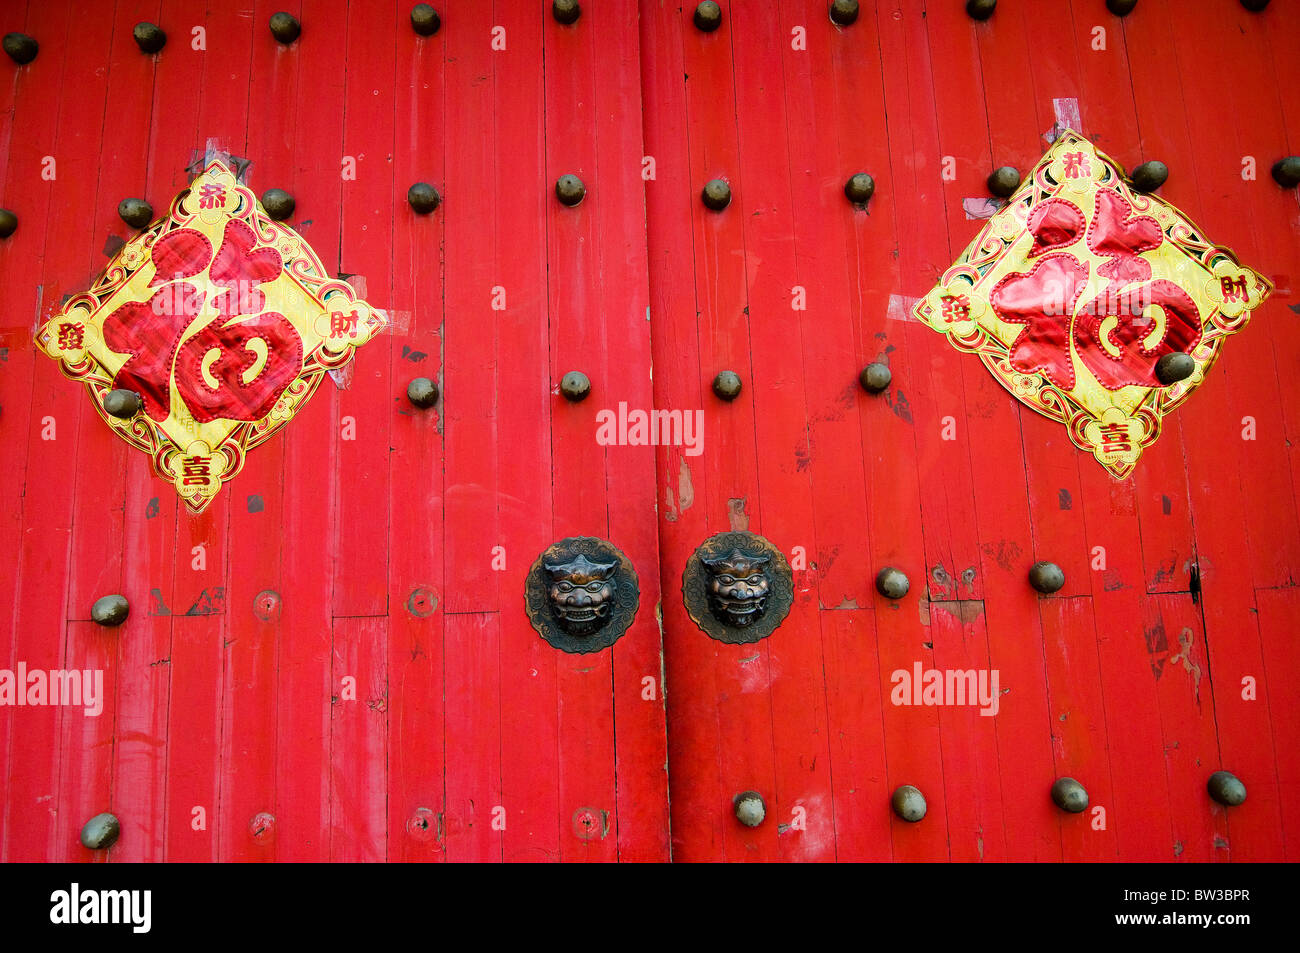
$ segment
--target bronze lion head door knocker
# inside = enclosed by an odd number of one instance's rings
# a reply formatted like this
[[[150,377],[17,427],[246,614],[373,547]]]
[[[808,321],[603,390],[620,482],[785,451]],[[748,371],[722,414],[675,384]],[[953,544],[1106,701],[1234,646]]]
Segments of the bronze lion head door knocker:
[[[607,541],[592,537],[570,537],[555,543],[541,554],[529,570],[526,585],[526,611],[533,626],[544,639],[557,649],[574,654],[597,652],[611,645],[624,634],[634,618],[639,598],[638,580],[631,563],[623,553]]]
[[[683,577],[683,594],[688,614],[706,634],[719,641],[734,644],[757,642],[771,634],[785,618],[793,603],[792,572],[783,554],[764,537],[748,532],[725,532],[709,537],[688,560]]]

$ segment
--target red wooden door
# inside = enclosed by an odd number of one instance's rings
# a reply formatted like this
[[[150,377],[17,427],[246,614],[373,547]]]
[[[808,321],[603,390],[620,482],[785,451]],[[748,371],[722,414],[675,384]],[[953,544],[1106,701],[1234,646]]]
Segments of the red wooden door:
[[[1297,148],[1286,90],[1295,75],[1295,18],[1282,2],[1252,14],[1234,0],[1196,5],[1144,0],[1124,19],[1096,0],[998,4],[989,20],[974,21],[959,0],[862,3],[855,23],[832,24],[822,0],[723,4],[717,30],[697,30],[690,5],[641,5],[646,144],[659,173],[647,188],[657,405],[704,409],[705,453],[659,452],[674,858],[797,860],[1241,860],[1294,858],[1296,710],[1297,547],[1295,416],[1293,281],[1298,259],[1296,194],[1271,180],[1268,167]],[[1126,479],[1116,479],[1070,441],[1063,426],[1024,407],[972,356],[958,353],[911,311],[979,231],[991,209],[985,178],[1000,165],[1028,171],[1067,125],[1128,166],[1160,158],[1172,171],[1160,194],[1277,287]],[[795,604],[780,628],[762,642],[729,646],[705,637],[674,596],[689,556],[704,538],[727,529],[759,532],[787,554],[794,569]],[[915,671],[999,672],[998,706],[897,704],[893,691]],[[1250,796],[1229,809],[1207,796],[1207,778],[1221,767],[1239,776]],[[1086,813],[1058,811],[1048,793],[1061,776],[1077,778],[1091,797]],[[916,824],[893,815],[890,795],[902,784],[919,788],[929,810]],[[732,817],[732,798],[752,789],[765,799],[767,820],[751,830]],[[1041,597],[1025,578],[1038,559],[1063,568],[1065,588]],[[877,594],[872,579],[888,565],[910,576],[911,593],[897,601]],[[874,176],[875,194],[863,209],[845,200],[844,183],[859,171]],[[885,361],[893,382],[876,397],[857,385],[858,370]],[[709,383],[723,369],[739,373],[744,389],[730,404],[714,398]],[[707,180],[730,182],[731,205],[711,212],[696,197]]]
[[[1,668],[103,671],[103,712],[93,717],[71,707],[4,707],[0,714],[0,859],[94,859],[77,835],[92,814],[114,812],[123,831],[112,860],[667,859],[668,831],[652,449],[598,444],[589,409],[595,404],[649,405],[651,389],[642,155],[635,5],[604,2],[567,27],[537,4],[460,4],[431,37],[413,31],[410,4],[371,0],[223,4],[124,2],[9,5],[2,28],[36,37],[40,54],[4,83],[0,187],[19,227],[0,247],[0,433],[4,442]],[[325,263],[389,318],[387,332],[363,347],[242,470],[199,516],[99,419],[86,394],[33,346],[33,332],[103,268],[114,245],[135,235],[116,215],[121,199],[143,195],[161,215],[213,150],[249,159],[246,180],[256,194],[279,187],[297,199],[291,223]],[[552,542],[579,535],[607,539],[628,557],[639,579],[639,605],[630,629],[605,652],[567,655],[541,639],[524,612],[524,577]],[[117,629],[89,622],[92,603],[109,592],[127,596],[131,616]],[[559,396],[559,378],[572,369],[589,376],[594,398],[577,405]],[[558,202],[553,183],[564,173],[581,177],[591,196],[575,208]],[[139,21],[157,22],[169,36],[161,53],[144,54],[132,38]],[[432,183],[444,200],[433,214],[417,215],[406,200],[413,183]],[[432,409],[415,408],[405,395],[413,377],[434,379],[443,395]],[[284,46],[267,27],[280,9],[299,17],[302,36]]]
[[[542,1],[456,4],[431,36],[412,30],[410,3],[374,0],[207,4],[194,0],[56,1],[6,7],[0,29],[36,37],[40,52],[0,87],[0,204],[18,219],[0,257],[0,847],[0,860],[1294,860],[1300,719],[1296,688],[1300,516],[1297,505],[1294,274],[1300,263],[1297,195],[1269,178],[1271,163],[1295,151],[1296,24],[1281,0],[1259,13],[1217,0],[1189,15],[1171,0],[1142,0],[1122,19],[1101,0],[1004,1],[982,22],[958,0],[863,1],[854,23],[833,24],[822,0],[721,3],[717,29],[697,27],[694,4],[593,0],[567,25]],[[913,310],[996,212],[985,179],[996,166],[1028,171],[1069,127],[1127,166],[1160,158],[1172,171],[1159,193],[1275,288],[1122,480],[919,319]],[[138,233],[117,215],[122,198],[145,197],[161,217],[211,156],[227,156],[256,195],[280,187],[297,201],[287,224],[387,322],[196,515],[35,343],[42,330]],[[626,554],[640,587],[635,618],[615,645],[583,655],[555,649],[531,625],[524,594],[546,548],[569,537],[600,537]],[[791,566],[792,607],[770,636],[737,645],[710,638],[687,609],[683,583],[703,542],[724,532],[761,534]],[[21,672],[102,672],[101,711],[5,699]],[[915,671],[998,673],[986,704],[900,704],[895,689]],[[81,846],[81,825],[103,811],[119,818],[122,835],[107,852]],[[1208,797],[1207,778],[1222,768],[1244,781],[1249,799],[1229,808]],[[92,622],[91,605],[110,592],[126,595],[131,615],[117,628]],[[926,816],[911,824],[891,812],[891,794],[906,784],[925,796]],[[1088,811],[1065,813],[1048,794],[1062,776],[1088,789]],[[1060,565],[1066,584],[1044,596],[1026,578],[1040,559]],[[131,30],[148,20],[168,33],[161,53],[142,53]],[[906,596],[884,598],[873,580],[887,566],[911,578]],[[733,801],[752,790],[767,812],[755,828],[738,822]],[[300,19],[302,36],[280,44],[267,24],[282,9]],[[872,395],[857,380],[870,361],[889,365],[890,385]],[[406,194],[419,181],[437,189],[440,206],[417,215]],[[432,408],[408,401],[407,383],[422,376],[440,389]],[[849,202],[844,182],[860,171],[875,178],[869,202]],[[559,382],[571,370],[591,381],[586,401],[566,401]],[[580,204],[563,205],[554,186],[567,173],[586,184]],[[700,200],[711,179],[728,183],[731,203],[716,212]],[[651,411],[679,415],[673,431],[635,428]],[[722,370],[742,383],[730,402],[712,390]]]

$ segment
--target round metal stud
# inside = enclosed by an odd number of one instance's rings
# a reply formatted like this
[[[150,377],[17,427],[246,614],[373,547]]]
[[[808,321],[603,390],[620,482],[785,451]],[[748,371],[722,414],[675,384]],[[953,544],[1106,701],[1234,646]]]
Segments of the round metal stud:
[[[106,812],[97,815],[88,820],[80,832],[80,840],[83,846],[92,850],[109,849],[118,839],[121,832],[120,822],[114,814]]]
[[[722,13],[720,5],[712,0],[705,0],[697,6],[693,17],[695,26],[700,30],[706,32],[713,32],[721,25]]]
[[[731,200],[731,191],[729,185],[721,179],[709,180],[702,191],[702,200],[705,206],[715,211],[720,211],[726,208]]]
[[[1169,172],[1168,168],[1164,163],[1157,160],[1150,160],[1139,165],[1133,169],[1130,175],[1130,181],[1135,188],[1142,192],[1150,192],[1160,187],[1167,180]]]
[[[570,207],[578,205],[583,199],[586,192],[584,183],[577,176],[570,174],[565,174],[558,179],[555,186],[555,193],[561,203]]]
[[[439,194],[434,187],[426,183],[421,182],[413,185],[408,191],[408,202],[416,213],[423,215],[431,213],[439,207],[441,199]]]
[[[1106,0],[1107,9],[1114,15],[1118,17],[1123,17],[1128,15],[1136,6],[1138,0]]]
[[[153,54],[158,52],[165,46],[167,38],[165,32],[155,24],[147,22],[142,22],[135,25],[133,32],[134,39],[141,51],[147,54]]]
[[[892,375],[888,366],[879,362],[872,362],[865,367],[860,374],[859,379],[861,385],[868,393],[877,394],[885,390],[891,382]]]
[[[410,16],[412,27],[415,32],[422,36],[430,36],[437,33],[441,25],[440,16],[433,7],[426,3],[419,3],[413,7]]]
[[[966,7],[966,11],[971,18],[978,21],[984,21],[989,19],[993,14],[996,8],[997,0],[967,0]]]
[[[874,193],[874,180],[868,173],[857,173],[850,177],[845,184],[844,192],[849,201],[856,204],[862,205],[868,202]]]
[[[829,9],[830,20],[840,26],[848,26],[855,22],[859,15],[859,5],[858,0],[834,0]]]
[[[39,50],[39,45],[33,37],[22,33],[14,32],[5,35],[3,39],[3,49],[17,65],[25,65],[35,58]]]
[[[115,417],[122,419],[129,419],[133,417],[143,409],[143,400],[140,394],[134,391],[119,388],[111,391],[105,396],[103,404],[105,411]]]
[[[1277,183],[1284,188],[1290,189],[1300,185],[1300,156],[1290,156],[1277,161],[1272,167],[1272,176]]]
[[[93,605],[91,611],[92,621],[104,626],[118,626],[126,620],[129,614],[129,605],[125,597],[119,594],[112,594],[101,597]]]
[[[1053,563],[1041,560],[1033,565],[1028,574],[1029,581],[1035,590],[1041,593],[1048,594],[1055,593],[1065,585],[1065,578],[1063,572],[1059,566]]]
[[[765,818],[766,814],[765,803],[760,794],[754,791],[747,791],[739,794],[733,799],[733,809],[738,820],[747,827],[757,827]]]
[[[1269,0],[1241,0],[1241,5],[1247,10],[1251,12],[1259,12],[1263,10],[1268,6]]]
[[[884,567],[878,573],[875,580],[876,589],[882,596],[895,601],[902,599],[910,589],[910,583],[907,576],[901,571],[892,567]]]
[[[13,234],[17,227],[18,221],[16,214],[10,210],[6,209],[0,209],[0,238],[6,238]]]
[[[134,198],[127,198],[120,203],[118,209],[120,218],[127,224],[133,228],[140,229],[147,227],[153,219],[153,209],[150,203],[142,199]]]
[[[566,25],[574,23],[580,17],[581,9],[578,0],[554,0],[552,7],[552,13],[555,20],[560,23]]]
[[[1194,359],[1188,354],[1181,352],[1174,352],[1162,356],[1157,362],[1155,368],[1155,375],[1162,385],[1168,386],[1190,377],[1195,370],[1196,365]]]
[[[1210,796],[1217,802],[1226,806],[1238,806],[1246,800],[1247,794],[1245,786],[1236,776],[1229,772],[1221,770],[1213,773],[1207,781],[1207,790]]]
[[[579,371],[570,371],[563,376],[560,386],[561,393],[566,399],[572,402],[580,402],[588,396],[591,390],[591,384],[588,376]]]
[[[297,18],[286,12],[276,12],[270,19],[269,24],[270,30],[275,39],[282,44],[287,45],[292,43],[301,35],[301,24]]]
[[[926,800],[919,789],[911,785],[902,785],[894,791],[891,800],[891,805],[896,815],[905,821],[915,823],[923,819],[927,810]]]
[[[274,220],[284,220],[293,214],[296,204],[294,198],[286,191],[276,188],[265,190],[261,198],[261,202],[268,216]]]
[[[1015,167],[1005,166],[993,171],[986,180],[987,187],[990,193],[997,197],[1008,198],[1019,188],[1021,177],[1019,172]]]
[[[419,377],[409,381],[407,392],[408,398],[413,405],[422,408],[434,407],[439,398],[439,389],[436,383],[429,378]]]
[[[726,370],[719,373],[715,378],[712,384],[712,388],[716,396],[727,401],[733,401],[738,397],[742,389],[742,380],[734,371]]]
[[[1088,807],[1089,801],[1087,792],[1081,783],[1070,777],[1063,777],[1056,780],[1051,789],[1051,797],[1054,803],[1062,810],[1072,813],[1080,813]]]

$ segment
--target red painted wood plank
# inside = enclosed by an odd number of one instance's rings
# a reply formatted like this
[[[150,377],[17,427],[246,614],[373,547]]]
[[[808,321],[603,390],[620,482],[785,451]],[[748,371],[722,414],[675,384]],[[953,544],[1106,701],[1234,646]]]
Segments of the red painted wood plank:
[[[394,115],[392,110],[396,33],[380,26],[393,21],[391,0],[355,0],[348,5],[346,29],[347,40],[343,153],[356,157],[356,179],[344,182],[342,216],[341,267],[361,296],[382,310],[391,299],[393,194]],[[370,409],[388,400],[392,335],[386,333],[355,354],[350,385],[340,391],[338,402],[341,427],[350,418],[355,422],[353,437],[344,429],[336,463],[342,498],[356,503],[338,511],[333,611],[336,616],[382,615],[388,612],[387,572],[389,523],[384,505],[389,497],[389,414],[376,414]]]
[[[744,210],[753,200],[742,174],[732,53],[735,17],[727,4],[721,28],[708,34],[694,27],[690,8],[675,14],[683,53],[687,142],[690,149],[689,175],[678,184],[682,201],[689,201],[700,356],[698,367],[705,451],[698,462],[707,475],[696,495],[708,519],[706,536],[723,530],[750,529],[761,532],[756,437],[755,391],[747,282],[748,273]],[[770,644],[706,647],[704,634],[693,623],[682,631],[692,640],[692,649],[716,665],[721,790],[714,792],[712,810],[722,813],[722,858],[768,860],[779,857],[776,826],[743,827],[730,816],[733,797],[746,790],[756,790],[772,803],[776,784],[775,754],[770,745],[754,743],[755,737],[770,736],[772,723]],[[707,209],[698,198],[705,183],[717,177],[730,183],[733,202],[719,213]],[[713,396],[710,384],[718,372],[730,369],[740,375],[744,388],[737,400],[727,403]],[[704,541],[704,536],[688,542],[683,557]]]
[[[330,834],[329,859],[333,862],[370,862],[387,860],[387,812],[388,716],[389,690],[386,659],[387,619],[383,617],[336,618],[333,628],[333,676],[334,692],[330,740]]]
[[[1142,549],[1132,544],[1138,533],[1138,512],[1133,497],[1134,480],[1116,481],[1101,467],[1081,467],[1082,515],[1087,531],[1099,670],[1108,714],[1123,724],[1123,730],[1108,733],[1108,749],[1113,789],[1121,794],[1108,809],[1107,824],[1114,830],[1120,862],[1168,861],[1175,856],[1164,746],[1152,650],[1155,640],[1140,622],[1147,601]]]
[[[121,688],[114,659],[122,630],[103,627],[91,622],[66,623],[63,671],[80,673],[82,704],[59,708],[61,728],[58,740],[62,754],[57,793],[39,806],[56,817],[58,834],[54,850],[43,859],[91,862],[117,861],[151,854],[148,845],[157,836],[147,831],[148,824],[139,824],[134,802],[117,799],[117,791],[111,789],[111,766],[116,738],[129,744],[132,738],[115,733],[115,695]],[[92,816],[111,810],[123,821],[122,837],[108,852],[87,850],[79,841],[81,828]],[[96,695],[93,707],[87,707],[87,687]]]
[[[1147,642],[1152,646],[1151,660],[1157,679],[1175,854],[1181,860],[1195,862],[1227,857],[1227,823],[1221,808],[1213,808],[1205,789],[1206,780],[1217,767],[1220,745],[1216,733],[1214,694],[1209,681],[1198,608],[1187,594],[1156,594],[1147,600],[1143,610]]]
[[[1276,761],[1279,790],[1291,790],[1300,776],[1300,758],[1295,742],[1300,736],[1300,694],[1295,691],[1297,645],[1294,634],[1300,615],[1300,591],[1293,587],[1256,590],[1260,633],[1263,650],[1263,675],[1254,677],[1254,692],[1247,692],[1248,685],[1241,680],[1231,687],[1238,689],[1235,698],[1224,696],[1224,704],[1265,705],[1274,736],[1273,755]],[[1284,839],[1251,852],[1262,859],[1291,860],[1300,852],[1300,807],[1293,798],[1282,798],[1280,804]],[[1252,776],[1238,775],[1247,786],[1248,797],[1247,804],[1228,810],[1228,822],[1233,828],[1243,807],[1254,811]]]
[[[419,216],[405,204],[405,190],[416,181],[431,181],[443,188],[443,129],[433,121],[443,109],[445,34],[423,38],[410,29],[408,12],[400,7],[396,14],[397,46],[393,196],[393,292],[389,314],[395,328],[393,366],[389,397],[392,410],[389,565],[389,627],[390,737],[389,858],[393,860],[442,860],[444,721],[442,690],[444,565],[442,559],[443,460],[441,408],[421,409],[408,403],[403,389],[411,378],[423,376],[442,381],[442,320],[441,248],[445,234],[442,215]]]
[[[503,839],[498,823],[503,814],[509,829],[509,812],[501,797],[501,762],[499,730],[503,701],[499,687],[500,621],[498,613],[455,613],[444,616],[445,650],[448,667],[445,686],[446,790],[445,844],[448,860],[455,862],[501,860]],[[460,668],[456,673],[450,669],[453,662]]]
[[[322,861],[330,856],[330,722],[332,710],[331,617],[333,603],[335,516],[343,502],[339,483],[331,478],[327,461],[337,459],[341,445],[337,387],[332,378],[324,381],[316,394],[284,431],[284,464],[283,537],[291,542],[282,553],[281,575],[288,583],[278,637],[277,731],[280,738],[292,738],[292,744],[280,744],[276,753],[276,858],[283,861]],[[344,73],[336,54],[299,56],[297,116],[302,117],[293,130],[295,227],[309,242],[330,272],[338,268],[342,188]],[[328,24],[337,17],[337,6],[327,0],[307,0],[301,9],[304,23]]]
[[[657,617],[660,600],[655,484],[655,451],[649,447],[610,447],[607,455],[608,533],[638,569],[640,607],[630,629],[611,650],[615,773],[614,801],[618,860],[633,862],[662,861],[669,859],[669,820],[665,707],[662,665],[663,636]],[[644,151],[641,125],[627,119],[642,114],[640,57],[636,2],[625,0],[621,6],[598,6],[587,28],[594,39],[602,82],[596,87],[597,165],[616,174],[601,176],[597,210],[603,274],[604,314],[622,318],[606,339],[605,380],[618,380],[617,395],[634,408],[652,406],[650,302],[645,227],[645,184],[639,173]]]
[[[1046,649],[1048,691],[1057,778],[1070,776],[1081,783],[1090,796],[1087,810],[1076,814],[1056,810],[1061,829],[1063,861],[1112,861],[1117,855],[1116,832],[1097,810],[1110,814],[1117,794],[1113,789],[1108,754],[1108,737],[1114,730],[1109,725],[1101,689],[1099,657],[1092,603],[1088,597],[1041,599],[1040,604]],[[1050,799],[1050,789],[1056,778],[1051,778],[1030,795]]]
[[[12,626],[8,669],[24,663],[29,671],[60,669],[64,658],[65,602],[74,500],[78,420],[84,409],[85,392],[68,382],[45,356],[35,354],[28,329],[21,344],[24,354],[8,367],[26,383],[30,404],[21,397],[3,408],[10,441],[27,445],[21,533],[13,542]],[[19,219],[36,225],[28,238],[17,231],[10,237],[32,247],[22,257],[23,275],[36,277],[38,327],[58,310],[64,293],[75,293],[85,266],[85,248],[55,239],[55,229],[37,224],[58,208],[76,204],[95,184],[71,150],[89,111],[56,95],[65,77],[80,76],[76,58],[62,54],[71,21],[66,11],[49,8],[30,11],[26,33],[48,37],[49,57],[41,66],[40,87],[34,82],[31,104],[49,116],[29,116],[24,101],[16,109],[31,126],[9,171],[11,191],[17,184],[33,198],[14,203]],[[7,817],[3,820],[4,856],[8,861],[70,856],[70,845],[62,841],[58,813],[47,804],[59,795],[60,725],[64,717],[80,717],[53,706],[17,708],[6,714],[11,734],[6,766],[16,766],[6,786]],[[29,315],[28,304],[20,304],[18,314]],[[19,96],[29,95],[23,82]]]
[[[746,260],[759,264],[748,278],[747,289],[756,444],[769,449],[758,458],[759,515],[755,528],[788,554],[800,545],[816,574],[803,572],[790,615],[764,644],[763,677],[772,712],[771,722],[758,722],[750,729],[751,744],[771,734],[777,783],[766,803],[782,860],[832,860],[836,857],[835,813],[831,783],[819,601],[834,606],[864,598],[861,580],[865,559],[842,551],[828,525],[836,522],[866,530],[857,421],[844,412],[845,379],[854,388],[852,368],[846,361],[843,381],[827,373],[829,354],[852,349],[850,319],[830,280],[821,279],[817,232],[845,210],[824,203],[825,176],[793,178],[791,168],[826,163],[807,149],[818,141],[807,110],[791,123],[784,103],[811,101],[808,57],[787,71],[782,59],[788,36],[775,10],[751,10],[735,5],[731,27],[745,42],[733,43],[740,180],[746,185],[735,201],[743,224]],[[837,491],[818,514],[814,506],[813,479],[819,477]],[[770,143],[788,139],[806,144],[795,156],[773,155]],[[803,297],[807,311],[793,311],[794,293]],[[741,693],[755,690],[748,672]],[[842,246],[834,260],[843,263]]]
[[[162,805],[139,822],[164,829],[164,856],[171,861],[216,861],[221,772],[219,761],[223,617],[185,615],[203,589],[224,589],[227,491],[218,497],[200,519],[201,532],[184,516],[173,488],[152,475],[147,458],[135,452],[127,474],[125,533],[138,561],[136,567],[151,610],[149,647],[129,661],[137,672],[164,658],[169,661],[147,671],[162,674],[168,683],[165,692],[150,679],[125,699],[147,738],[162,718],[166,733]],[[242,116],[247,106],[246,83],[235,107],[235,89],[223,81],[222,61],[194,48],[178,24],[204,27],[208,50],[225,49],[235,69],[248,38],[230,29],[230,18],[210,20],[192,5],[166,0],[153,19],[169,32],[169,44],[152,59],[153,88],[144,194],[160,215],[189,181],[188,166],[204,151],[207,135],[219,133],[208,117],[239,113],[237,142],[226,130],[221,146],[240,154],[244,145]],[[156,769],[142,748],[116,765],[115,783],[153,799]],[[203,542],[208,570],[201,574],[193,570],[193,547]],[[212,95],[196,100],[194,91],[212,88]],[[165,715],[155,714],[158,705],[166,706]]]
[[[887,354],[894,380],[889,398],[863,409],[864,441],[868,456],[868,485],[872,491],[869,532],[874,570],[893,565],[908,574],[914,591],[898,603],[875,596],[876,628],[882,685],[898,671],[910,672],[918,659],[926,670],[934,665],[915,602],[925,595],[922,585],[932,560],[928,540],[916,531],[899,532],[897,526],[924,527],[922,472],[932,465],[933,444],[917,428],[930,427],[938,439],[942,423],[928,411],[922,416],[916,400],[940,341],[927,341],[908,323],[906,299],[922,294],[935,273],[946,266],[947,242],[945,234],[937,247],[919,241],[919,223],[910,210],[928,200],[940,186],[930,166],[938,164],[933,127],[933,90],[919,12],[894,3],[877,9],[882,110],[887,103],[888,170],[878,178],[870,216],[857,215],[858,287],[877,302],[877,311],[862,310],[860,341],[873,341]],[[912,825],[890,814],[894,860],[936,860],[948,857],[948,833],[937,713],[931,708],[897,706],[891,702],[884,706],[884,729],[889,791],[907,783],[919,788],[928,801],[925,821]],[[899,255],[880,256],[879,231],[891,226]],[[916,248],[904,264],[902,248]],[[881,263],[870,273],[866,266],[872,259]],[[839,63],[844,66],[852,59],[846,52]],[[884,288],[876,274],[888,275]]]
[[[721,774],[721,747],[714,646],[688,617],[679,594],[682,569],[691,552],[710,532],[704,499],[711,476],[697,455],[687,456],[685,447],[662,446],[657,450],[656,470],[663,518],[660,524],[661,579],[663,588],[664,676],[671,728],[668,735],[673,859],[704,860],[719,856],[725,832],[735,821]],[[700,342],[696,329],[696,295],[694,283],[674,279],[693,270],[693,251],[682,236],[691,234],[691,215],[698,196],[690,170],[682,41],[684,26],[675,14],[659,8],[641,18],[642,87],[647,107],[642,117],[649,176],[646,189],[653,357],[659,367],[683,368],[683,372],[656,374],[653,385],[656,408],[692,413],[703,408],[703,395],[709,392],[700,363]]]

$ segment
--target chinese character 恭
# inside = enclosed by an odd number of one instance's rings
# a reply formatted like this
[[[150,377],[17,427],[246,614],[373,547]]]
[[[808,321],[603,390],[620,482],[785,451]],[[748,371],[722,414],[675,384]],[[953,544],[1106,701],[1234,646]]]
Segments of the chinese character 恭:
[[[1084,175],[1091,175],[1090,160],[1084,152],[1072,152],[1063,154],[1064,173],[1067,178],[1077,179]]]
[[[80,323],[63,322],[58,325],[57,340],[59,348],[66,350],[74,350],[84,346],[84,326]]]
[[[224,187],[209,182],[201,186],[198,206],[202,209],[217,209],[224,208],[225,204],[226,191]]]

